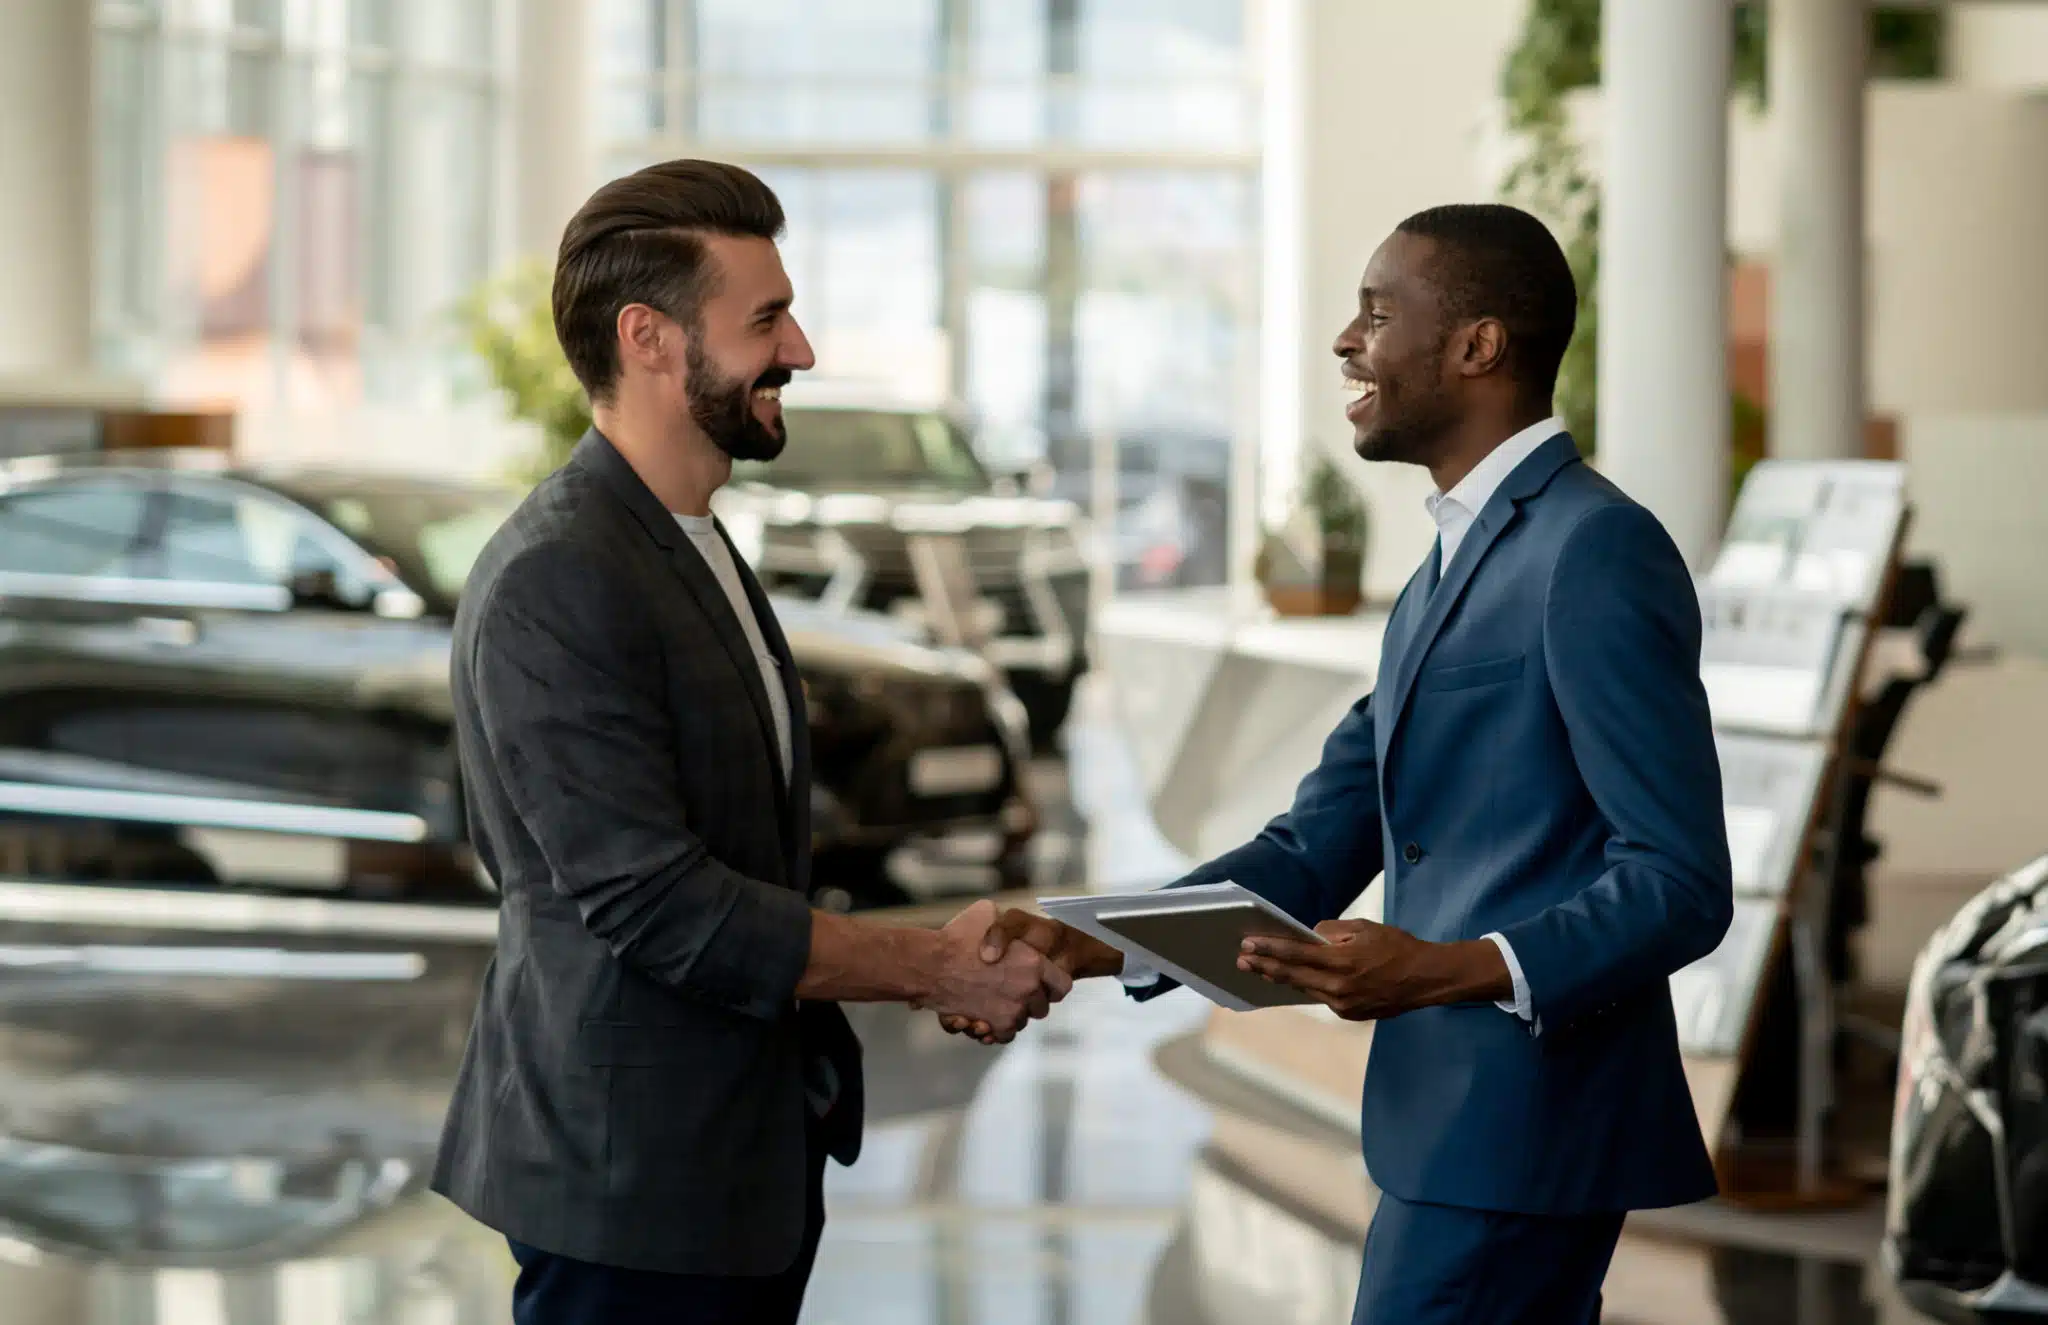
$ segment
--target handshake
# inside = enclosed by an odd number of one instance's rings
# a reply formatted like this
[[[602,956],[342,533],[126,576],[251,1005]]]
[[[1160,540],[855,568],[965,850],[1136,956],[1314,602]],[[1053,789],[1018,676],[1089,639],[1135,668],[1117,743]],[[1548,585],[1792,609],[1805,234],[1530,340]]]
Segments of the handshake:
[[[913,1009],[931,1008],[948,1031],[970,1035],[986,1044],[1008,1043],[1030,1021],[1041,1018],[1070,991],[1074,979],[1120,973],[1124,954],[1093,937],[1043,916],[1015,909],[999,912],[993,902],[981,901],[965,909],[938,933],[942,954],[927,994],[910,1002]]]

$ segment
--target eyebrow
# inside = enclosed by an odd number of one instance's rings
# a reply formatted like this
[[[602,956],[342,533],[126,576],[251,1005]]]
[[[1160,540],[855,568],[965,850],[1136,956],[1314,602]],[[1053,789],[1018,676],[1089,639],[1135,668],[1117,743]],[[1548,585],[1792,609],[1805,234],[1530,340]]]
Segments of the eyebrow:
[[[793,297],[781,297],[766,301],[756,307],[752,315],[755,319],[767,315],[780,313],[790,308],[793,302]]]

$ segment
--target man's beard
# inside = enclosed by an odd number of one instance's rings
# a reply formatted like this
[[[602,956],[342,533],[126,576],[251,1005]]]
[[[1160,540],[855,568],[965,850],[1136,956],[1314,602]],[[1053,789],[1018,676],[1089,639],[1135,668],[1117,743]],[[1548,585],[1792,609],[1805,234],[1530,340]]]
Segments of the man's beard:
[[[1354,450],[1366,461],[1426,465],[1434,459],[1444,437],[1454,423],[1451,413],[1438,402],[1430,402],[1428,407],[1411,412],[1404,418],[1380,424],[1354,442]]]
[[[1457,408],[1446,388],[1442,385],[1440,368],[1448,347],[1448,327],[1432,353],[1421,361],[1425,369],[1404,373],[1402,382],[1380,381],[1378,414],[1384,419],[1353,443],[1356,453],[1367,461],[1427,465],[1436,459],[1445,438],[1458,426]],[[1411,398],[1413,386],[1427,382],[1433,389],[1427,397]],[[1389,406],[1402,410],[1399,417],[1386,417]]]
[[[752,393],[761,388],[786,386],[793,374],[786,368],[774,367],[750,382],[720,375],[701,349],[700,337],[692,337],[687,354],[687,402],[692,421],[734,461],[772,461],[787,445],[786,422],[778,416],[772,426],[761,423],[751,408]]]

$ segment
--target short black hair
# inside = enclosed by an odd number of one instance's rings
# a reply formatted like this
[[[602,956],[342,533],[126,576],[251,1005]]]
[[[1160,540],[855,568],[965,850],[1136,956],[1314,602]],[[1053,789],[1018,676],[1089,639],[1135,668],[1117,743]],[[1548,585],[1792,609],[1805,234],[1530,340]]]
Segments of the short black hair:
[[[620,370],[615,331],[620,309],[641,302],[688,326],[695,326],[704,300],[716,290],[717,273],[702,242],[706,234],[778,239],[785,226],[784,210],[773,191],[753,173],[729,163],[683,159],[653,165],[605,184],[588,200],[567,225],[558,252],[552,286],[552,310],[557,337],[573,372],[595,403],[608,403]]]
[[[1554,393],[1559,367],[1575,331],[1578,295],[1570,264],[1551,231],[1535,215],[1506,204],[1452,204],[1421,211],[1399,224],[1398,232],[1428,238],[1439,246],[1431,276],[1449,321],[1497,318],[1508,330],[1508,369],[1520,389],[1547,402]]]

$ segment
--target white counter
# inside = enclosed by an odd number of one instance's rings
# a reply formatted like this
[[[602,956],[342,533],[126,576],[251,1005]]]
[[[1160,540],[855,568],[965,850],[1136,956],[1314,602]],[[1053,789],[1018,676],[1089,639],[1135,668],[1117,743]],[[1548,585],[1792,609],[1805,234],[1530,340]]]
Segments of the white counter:
[[[1316,764],[1323,742],[1348,708],[1372,688],[1377,674],[1385,615],[1370,610],[1351,617],[1280,618],[1256,595],[1217,588],[1122,594],[1099,613],[1092,637],[1095,665],[1110,684],[1120,726],[1131,745],[1150,808],[1165,839],[1194,858],[1205,858],[1241,843],[1290,801],[1298,780]]]

